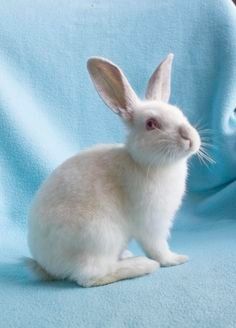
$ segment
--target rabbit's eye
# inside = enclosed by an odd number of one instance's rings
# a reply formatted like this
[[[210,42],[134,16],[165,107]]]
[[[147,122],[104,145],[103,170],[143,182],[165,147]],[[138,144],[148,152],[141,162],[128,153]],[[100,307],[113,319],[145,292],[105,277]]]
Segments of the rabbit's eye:
[[[149,118],[146,122],[146,130],[147,130],[151,131],[149,130],[160,129],[161,127],[161,126],[157,119],[153,118]]]

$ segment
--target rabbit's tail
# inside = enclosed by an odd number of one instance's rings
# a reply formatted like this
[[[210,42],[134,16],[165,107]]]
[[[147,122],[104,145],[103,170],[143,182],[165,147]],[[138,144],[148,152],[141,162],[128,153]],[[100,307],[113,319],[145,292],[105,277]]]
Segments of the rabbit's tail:
[[[22,260],[25,265],[33,271],[40,280],[49,281],[56,280],[56,277],[55,277],[50,274],[35,260],[31,258],[27,257],[23,257]]]

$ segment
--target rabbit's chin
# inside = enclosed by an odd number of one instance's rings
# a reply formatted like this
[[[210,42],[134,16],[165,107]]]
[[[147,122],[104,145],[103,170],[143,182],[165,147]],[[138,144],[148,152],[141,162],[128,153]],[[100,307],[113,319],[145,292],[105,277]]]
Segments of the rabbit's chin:
[[[174,165],[181,161],[186,161],[192,156],[198,152],[201,144],[200,140],[195,140],[190,142],[186,141],[187,142],[181,142],[172,147],[167,148],[163,151],[160,149],[150,150],[152,149],[145,149],[143,148],[141,152],[140,149],[135,149],[132,144],[127,144],[128,151],[130,155],[134,161],[142,166],[151,167],[161,167],[165,166]]]
[[[164,156],[164,155],[157,152],[148,153],[144,153],[136,152],[132,149],[128,149],[128,151],[133,160],[138,164],[143,167],[148,167],[148,169],[175,165],[181,161],[187,161],[187,160],[192,154],[190,150],[188,151],[180,151],[170,152],[169,151],[168,156]]]

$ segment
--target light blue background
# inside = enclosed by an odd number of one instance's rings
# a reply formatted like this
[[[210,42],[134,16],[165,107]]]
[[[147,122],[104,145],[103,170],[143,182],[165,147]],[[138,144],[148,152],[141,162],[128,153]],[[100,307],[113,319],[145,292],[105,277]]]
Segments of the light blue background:
[[[104,0],[85,1],[65,0],[2,0],[0,6],[0,126],[1,165],[0,172],[0,327],[149,327],[236,327],[235,305],[236,259],[235,221],[236,203],[236,106],[236,10],[231,0],[149,0],[145,1],[123,0],[118,1]],[[87,58],[95,55],[109,58],[123,68],[129,80],[139,95],[143,95],[148,78],[157,65],[169,52],[175,53],[171,102],[181,107],[192,123],[199,123],[201,127],[210,129],[209,142],[215,146],[208,150],[217,163],[206,168],[195,158],[190,164],[190,174],[188,184],[188,195],[179,214],[171,242],[174,249],[189,254],[191,258],[189,263],[179,267],[162,269],[150,276],[92,289],[82,289],[72,284],[59,282],[47,284],[36,281],[17,259],[28,254],[26,243],[26,230],[27,212],[33,196],[43,179],[59,164],[68,157],[93,144],[119,142],[123,141],[125,132],[118,118],[106,108],[94,90],[86,69]],[[134,243],[131,247],[138,255],[140,251]]]

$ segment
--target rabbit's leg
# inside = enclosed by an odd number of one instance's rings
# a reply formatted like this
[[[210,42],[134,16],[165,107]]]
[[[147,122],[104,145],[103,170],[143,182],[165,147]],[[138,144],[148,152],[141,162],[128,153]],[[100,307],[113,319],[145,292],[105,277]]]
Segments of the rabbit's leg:
[[[159,268],[159,263],[146,257],[131,257],[113,263],[109,263],[100,261],[96,258],[90,260],[85,266],[81,266],[75,271],[71,277],[71,279],[77,282],[80,286],[85,287],[89,287],[109,284],[117,281],[142,276],[151,273]]]
[[[159,262],[161,266],[165,267],[166,266],[173,266],[185,263],[187,260],[188,262],[188,256],[175,253],[170,250],[167,240],[167,238],[161,238],[160,239],[158,235],[147,235],[146,238],[141,238],[140,242],[147,256],[154,260]]]

